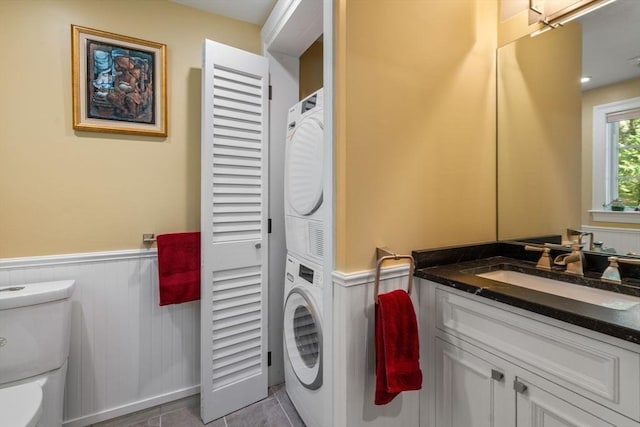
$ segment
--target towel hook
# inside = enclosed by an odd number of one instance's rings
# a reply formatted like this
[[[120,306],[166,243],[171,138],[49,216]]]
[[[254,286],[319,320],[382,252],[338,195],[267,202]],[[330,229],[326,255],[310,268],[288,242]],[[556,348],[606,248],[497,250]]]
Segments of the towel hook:
[[[414,258],[410,255],[399,255],[392,251],[386,247],[378,247],[376,250],[377,265],[376,266],[376,273],[374,285],[374,301],[377,305],[379,291],[381,267],[384,262],[390,260],[395,260],[406,259],[410,260],[410,264],[409,273],[407,293],[411,295],[413,280],[413,272],[415,264]]]

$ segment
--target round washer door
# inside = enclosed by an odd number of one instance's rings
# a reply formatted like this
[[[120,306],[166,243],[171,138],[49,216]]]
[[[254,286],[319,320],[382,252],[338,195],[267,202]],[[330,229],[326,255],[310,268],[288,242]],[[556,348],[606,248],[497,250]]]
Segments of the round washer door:
[[[284,337],[285,351],[297,378],[304,387],[313,390],[318,389],[322,384],[322,329],[316,309],[311,303],[307,294],[299,288],[293,288],[289,294],[285,303],[284,312]]]
[[[319,120],[313,117],[307,117],[301,121],[291,136],[288,145],[285,185],[289,202],[296,213],[303,216],[310,215],[318,209],[322,203],[323,191],[323,125]]]

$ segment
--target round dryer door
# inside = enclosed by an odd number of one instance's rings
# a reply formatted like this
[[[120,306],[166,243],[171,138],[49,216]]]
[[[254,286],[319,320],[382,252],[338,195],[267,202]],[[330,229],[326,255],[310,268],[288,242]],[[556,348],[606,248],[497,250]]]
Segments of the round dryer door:
[[[322,346],[322,330],[316,310],[310,302],[309,297],[304,291],[298,288],[293,288],[289,294],[285,303],[284,314],[284,341],[288,359],[297,378],[304,387],[313,390],[318,389],[322,384],[322,362],[321,358]]]
[[[321,122],[313,117],[304,118],[293,133],[289,142],[286,175],[286,189],[289,202],[296,213],[303,216],[312,214],[322,205],[323,189],[323,127]]]

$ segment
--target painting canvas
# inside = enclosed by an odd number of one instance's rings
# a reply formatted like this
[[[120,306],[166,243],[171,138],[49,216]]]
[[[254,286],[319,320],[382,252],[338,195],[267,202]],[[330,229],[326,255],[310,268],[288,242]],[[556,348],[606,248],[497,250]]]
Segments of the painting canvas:
[[[88,131],[136,134],[158,136],[166,136],[166,94],[165,71],[165,46],[161,44],[72,25],[73,50],[74,129]]]

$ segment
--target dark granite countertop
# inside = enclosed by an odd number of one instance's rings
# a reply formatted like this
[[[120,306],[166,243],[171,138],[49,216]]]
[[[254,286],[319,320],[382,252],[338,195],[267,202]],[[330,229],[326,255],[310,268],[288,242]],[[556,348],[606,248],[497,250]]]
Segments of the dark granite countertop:
[[[415,276],[421,278],[506,304],[582,327],[631,342],[640,344],[640,304],[625,310],[610,308],[521,287],[478,276],[476,274],[499,269],[511,270],[572,283],[578,286],[588,286],[640,297],[640,280],[632,278],[623,280],[621,285],[604,282],[599,279],[601,272],[607,266],[606,257],[602,260],[589,258],[588,263],[598,271],[587,271],[584,278],[559,271],[547,271],[535,268],[536,260],[540,253],[524,251],[524,245],[512,245],[500,243],[491,243],[438,250],[414,251],[413,255],[416,260]]]

